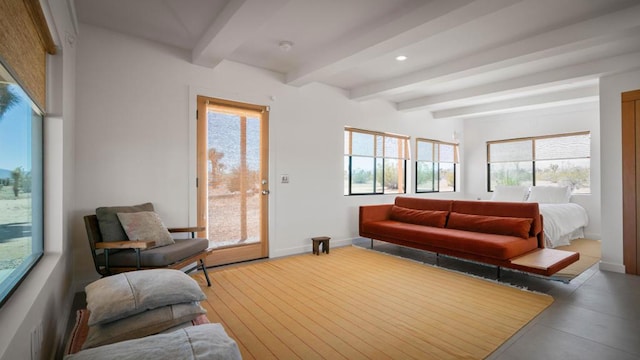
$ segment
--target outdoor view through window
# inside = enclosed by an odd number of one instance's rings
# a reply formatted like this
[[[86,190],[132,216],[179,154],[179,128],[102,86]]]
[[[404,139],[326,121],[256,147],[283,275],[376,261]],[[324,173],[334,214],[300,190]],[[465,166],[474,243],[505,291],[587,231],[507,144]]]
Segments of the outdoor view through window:
[[[260,120],[256,117],[250,117],[210,110],[207,115],[208,123],[207,149],[208,163],[208,182],[209,230],[208,237],[214,247],[222,247],[260,242]]]
[[[346,127],[344,133],[344,195],[365,195],[399,193],[406,193],[406,163],[409,158],[409,140],[408,136],[357,129]]]
[[[3,66],[0,65],[0,304],[4,302],[41,256],[43,252],[42,181],[42,115],[27,95]]]
[[[580,132],[582,133],[563,134],[540,137],[506,140],[487,142],[489,173],[489,190],[493,191],[497,185],[553,186],[568,186],[573,194],[590,193],[590,132]]]

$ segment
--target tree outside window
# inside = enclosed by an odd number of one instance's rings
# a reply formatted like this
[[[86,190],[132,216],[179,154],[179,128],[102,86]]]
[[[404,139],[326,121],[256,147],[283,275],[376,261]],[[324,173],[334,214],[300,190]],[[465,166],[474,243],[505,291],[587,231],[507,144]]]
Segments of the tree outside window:
[[[406,193],[406,164],[409,157],[408,136],[357,129],[346,127],[344,133],[345,138],[344,161],[344,195],[384,194],[401,193]]]
[[[565,134],[518,139],[513,139],[489,142],[487,144],[488,168],[488,190],[493,191],[497,185],[553,186],[568,186],[574,194],[579,193],[590,193],[590,132],[581,132],[579,133]]]
[[[433,192],[451,192],[456,191],[456,182],[457,178],[456,173],[458,161],[458,145],[456,144],[417,138],[416,143],[417,152],[416,159],[416,193]]]

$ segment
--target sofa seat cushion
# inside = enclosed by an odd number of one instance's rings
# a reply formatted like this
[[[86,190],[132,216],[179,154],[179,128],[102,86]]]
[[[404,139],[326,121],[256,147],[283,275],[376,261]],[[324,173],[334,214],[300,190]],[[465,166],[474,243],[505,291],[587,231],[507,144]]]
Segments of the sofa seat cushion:
[[[364,223],[364,232],[375,233],[377,239],[385,240],[411,242],[424,244],[432,247],[439,248],[502,260],[507,260],[537,248],[537,238],[533,237],[526,239],[514,236],[481,233],[455,229],[439,228],[411,224],[390,220]]]
[[[391,209],[390,219],[402,222],[420,225],[430,226],[444,228],[447,220],[448,211],[424,210],[420,210],[402,207],[393,205]]]
[[[140,252],[141,267],[164,267],[186,258],[204,250],[209,247],[209,243],[207,239],[175,239],[175,244],[150,249]],[[134,250],[123,250],[109,255],[109,265],[115,267],[127,267],[136,263],[136,254]],[[98,259],[99,264],[104,266],[104,257],[102,254]]]

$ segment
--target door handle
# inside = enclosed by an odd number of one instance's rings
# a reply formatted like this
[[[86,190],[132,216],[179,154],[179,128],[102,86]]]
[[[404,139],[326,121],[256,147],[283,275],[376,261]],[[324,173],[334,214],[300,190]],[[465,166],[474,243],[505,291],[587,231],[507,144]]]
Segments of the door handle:
[[[270,194],[270,191],[268,190],[262,190],[262,195],[266,195]]]

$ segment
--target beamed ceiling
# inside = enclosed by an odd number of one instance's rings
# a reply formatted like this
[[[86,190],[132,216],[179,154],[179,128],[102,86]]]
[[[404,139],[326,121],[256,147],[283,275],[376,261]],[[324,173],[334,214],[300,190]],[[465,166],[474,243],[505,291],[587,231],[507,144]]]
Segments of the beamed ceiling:
[[[640,1],[630,0],[277,0],[74,0],[79,21],[96,26],[178,47],[190,51],[193,64],[213,68],[225,61],[233,61],[282,73],[287,84],[299,87],[318,82],[345,89],[354,101],[381,99],[393,103],[399,111],[429,110],[435,118],[458,118],[583,102],[596,101],[598,97],[598,80],[601,76],[640,68]],[[280,46],[281,41],[289,41],[294,45],[286,52]],[[408,59],[400,62],[394,58],[404,54]]]

